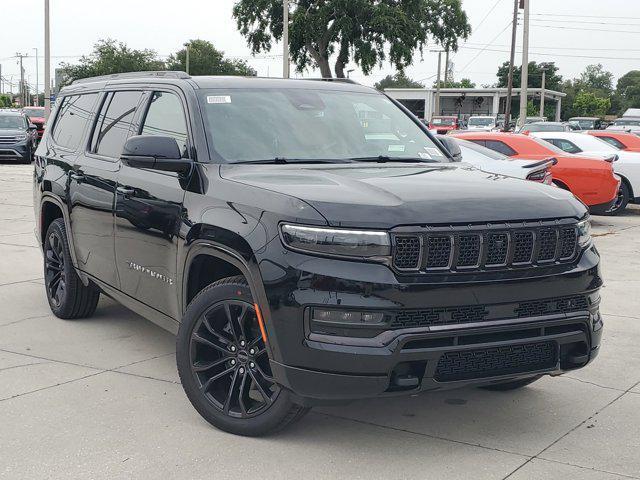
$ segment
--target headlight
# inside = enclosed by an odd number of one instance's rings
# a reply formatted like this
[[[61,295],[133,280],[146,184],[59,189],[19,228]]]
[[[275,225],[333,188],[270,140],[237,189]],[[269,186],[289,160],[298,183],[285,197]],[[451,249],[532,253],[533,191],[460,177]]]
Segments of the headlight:
[[[390,256],[391,248],[390,239],[388,233],[381,231],[351,230],[283,224],[281,228],[282,238],[284,245],[294,250],[309,252],[323,255],[356,257],[365,258]]]
[[[27,137],[27,135],[25,134],[19,134],[16,136],[16,140],[21,141],[21,140],[25,140]]]
[[[584,247],[591,243],[591,226],[590,219],[586,219],[578,222],[578,242],[580,247]]]

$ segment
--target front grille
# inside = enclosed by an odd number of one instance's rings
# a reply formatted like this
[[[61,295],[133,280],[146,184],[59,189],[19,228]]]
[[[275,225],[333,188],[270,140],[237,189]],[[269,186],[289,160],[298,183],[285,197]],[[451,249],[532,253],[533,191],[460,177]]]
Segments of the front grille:
[[[0,136],[0,145],[8,145],[13,144],[17,142],[17,140],[15,136]]]
[[[390,329],[419,328],[446,325],[452,325],[518,318],[533,317],[583,311],[588,309],[588,301],[586,296],[559,297],[509,304],[472,305],[453,307],[437,307],[422,309],[402,310],[395,313],[390,324]]]
[[[394,253],[394,266],[399,269],[414,269],[418,268],[421,254],[421,245],[419,237],[413,236],[395,236]]]
[[[423,271],[427,272],[448,270],[453,271],[495,270],[501,268],[522,267],[572,262],[576,255],[578,238],[576,227],[565,222],[546,222],[549,226],[541,222],[535,226],[524,224],[520,227],[500,226],[443,227],[433,228],[426,233],[400,234],[394,236],[395,244],[393,263],[396,268],[403,270]]]
[[[438,381],[443,382],[474,379],[519,373],[524,373],[553,368],[558,363],[558,350],[557,343],[552,341],[505,346],[445,353],[440,357],[434,378]]]

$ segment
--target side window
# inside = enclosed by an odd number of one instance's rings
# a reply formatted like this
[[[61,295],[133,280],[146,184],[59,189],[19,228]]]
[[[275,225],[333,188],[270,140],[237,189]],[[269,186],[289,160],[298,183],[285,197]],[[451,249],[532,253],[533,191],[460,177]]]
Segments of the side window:
[[[180,99],[175,95],[171,93],[161,92],[155,92],[149,105],[141,131],[141,135],[148,135],[167,136],[175,138],[177,142],[183,157],[188,157],[187,142],[187,128],[184,111]]]
[[[107,97],[102,110],[105,113],[101,115],[97,123],[93,141],[95,145],[93,151],[97,154],[113,158],[119,158],[126,139],[128,138],[131,124],[134,114],[142,96],[142,92],[132,91],[119,91]]]
[[[68,96],[63,99],[58,112],[52,133],[52,137],[55,143],[63,147],[74,150],[79,146],[83,135],[86,124],[90,117],[98,94],[86,94],[84,95],[78,95]]]
[[[515,155],[518,153],[510,147],[505,143],[501,141],[491,140],[486,140],[486,147],[510,157]]]
[[[469,140],[472,142],[478,145],[485,147],[487,146],[486,143],[488,143],[484,140]]]
[[[627,149],[626,148],[626,146],[621,142],[615,138],[606,136],[600,136],[602,137],[597,137],[600,139],[621,150]]]
[[[580,148],[573,143],[567,140],[561,139],[550,139],[549,142],[550,142],[565,152],[573,154],[583,152]]]

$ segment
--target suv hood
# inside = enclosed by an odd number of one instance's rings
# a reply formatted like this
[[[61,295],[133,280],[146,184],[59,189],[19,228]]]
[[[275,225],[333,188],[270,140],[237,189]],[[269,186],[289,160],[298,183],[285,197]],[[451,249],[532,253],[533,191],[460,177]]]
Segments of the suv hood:
[[[582,217],[586,212],[585,207],[568,192],[557,188],[480,171],[468,164],[448,164],[320,165],[222,165],[220,172],[222,177],[228,180],[296,197],[312,206],[334,226],[349,226],[389,228],[399,225],[499,222],[513,220],[533,220],[566,217]]]
[[[16,136],[20,134],[24,134],[26,130],[16,129],[0,129],[0,135],[3,136]]]

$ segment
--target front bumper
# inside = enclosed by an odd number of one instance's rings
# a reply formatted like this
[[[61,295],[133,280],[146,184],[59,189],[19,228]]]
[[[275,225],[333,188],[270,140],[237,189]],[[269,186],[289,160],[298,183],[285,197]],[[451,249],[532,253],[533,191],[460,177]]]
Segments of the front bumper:
[[[483,384],[541,374],[558,374],[587,365],[597,355],[602,331],[598,291],[602,283],[597,252],[593,246],[581,254],[577,263],[533,272],[498,272],[494,275],[442,276],[437,279],[413,276],[398,277],[386,266],[316,258],[284,250],[280,247],[280,262],[260,265],[268,303],[267,328],[273,374],[277,382],[292,392],[300,403],[308,405],[341,402],[360,398],[413,393],[421,391]],[[485,318],[446,324],[384,330],[374,335],[353,334],[345,330],[317,332],[311,324],[310,311],[315,306],[400,312],[425,308],[459,312],[482,306],[487,313]],[[583,307],[551,311],[533,310],[531,315],[512,315],[514,305],[534,305],[542,299],[576,298],[581,296],[587,300]],[[546,357],[531,361],[529,352],[545,351]],[[472,362],[471,369],[458,368]]]
[[[0,160],[5,159],[28,159],[30,154],[27,141],[24,141],[19,143],[13,144],[6,144],[0,145]]]

